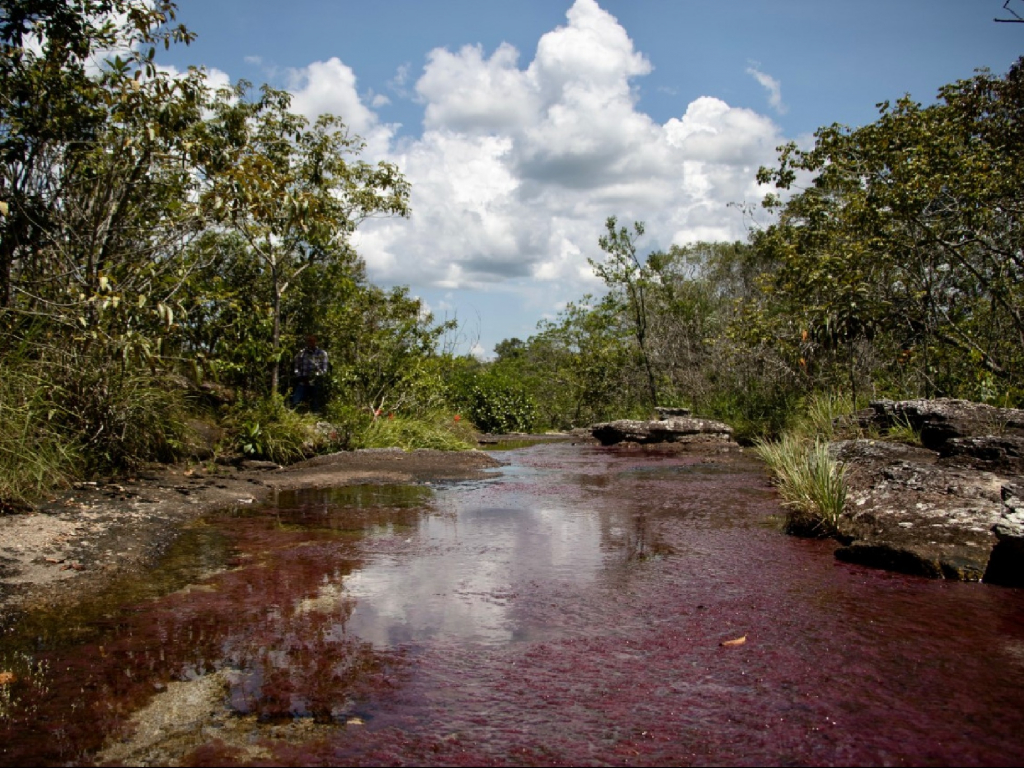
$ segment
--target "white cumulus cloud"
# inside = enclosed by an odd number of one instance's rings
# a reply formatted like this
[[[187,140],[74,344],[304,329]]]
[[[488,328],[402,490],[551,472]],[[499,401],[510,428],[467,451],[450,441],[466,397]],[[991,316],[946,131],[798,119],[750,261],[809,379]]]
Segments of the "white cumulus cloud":
[[[684,113],[661,124],[637,108],[636,82],[653,68],[616,19],[593,0],[576,0],[566,15],[566,23],[543,35],[530,62],[506,42],[488,54],[479,44],[431,51],[413,88],[424,111],[422,135],[395,140],[391,127],[379,124],[370,95],[360,98],[352,70],[337,59],[315,63],[294,74],[295,107],[308,116],[324,110],[341,114],[356,131],[378,137],[368,149],[366,159],[394,161],[412,183],[411,220],[378,219],[363,223],[355,241],[375,281],[442,289],[514,293],[539,316],[600,287],[586,259],[602,257],[597,242],[608,216],[647,222],[647,243],[663,248],[700,239],[742,239],[746,235],[742,215],[728,203],[759,201],[764,192],[754,180],[758,166],[776,161],[776,147],[785,140],[771,118],[706,94],[690,103]],[[770,91],[775,109],[783,109],[778,83],[752,67],[750,71]],[[393,85],[396,92],[412,74],[403,67]]]

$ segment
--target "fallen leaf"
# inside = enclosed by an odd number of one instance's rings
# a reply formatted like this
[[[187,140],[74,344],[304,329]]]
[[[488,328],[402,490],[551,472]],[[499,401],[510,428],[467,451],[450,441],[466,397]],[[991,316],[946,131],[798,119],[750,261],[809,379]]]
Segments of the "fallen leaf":
[[[7,671],[2,671],[0,674],[0,685],[8,685],[16,681],[16,677],[13,672]]]
[[[64,558],[59,559],[48,557],[45,558],[45,562],[51,564],[59,564],[65,562]]]
[[[719,644],[723,647],[732,647],[739,646],[745,644],[746,640],[746,635],[737,638],[729,640],[723,641]]]

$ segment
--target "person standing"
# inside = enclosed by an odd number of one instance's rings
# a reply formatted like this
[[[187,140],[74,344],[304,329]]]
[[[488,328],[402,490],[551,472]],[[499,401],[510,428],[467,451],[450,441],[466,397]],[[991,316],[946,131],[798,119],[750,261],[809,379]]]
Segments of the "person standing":
[[[296,354],[293,360],[293,377],[295,382],[290,404],[294,407],[305,401],[313,410],[319,409],[321,396],[322,380],[328,370],[328,353],[317,345],[317,337],[310,333],[306,338],[306,346]]]

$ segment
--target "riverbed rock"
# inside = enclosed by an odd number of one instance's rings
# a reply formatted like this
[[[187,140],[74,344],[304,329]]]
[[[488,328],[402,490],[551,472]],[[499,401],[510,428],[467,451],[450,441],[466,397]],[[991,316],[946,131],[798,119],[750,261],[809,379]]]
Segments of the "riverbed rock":
[[[591,427],[591,434],[604,446],[627,442],[643,444],[664,443],[680,443],[709,438],[731,440],[733,431],[731,427],[721,422],[691,417],[675,417],[648,421],[626,419],[596,424]]]
[[[992,529],[1000,520],[1004,509],[1001,492],[1005,479],[994,473],[940,465],[935,451],[873,440],[849,440],[833,445],[835,457],[847,466],[847,504],[838,525],[843,546],[836,551],[836,557],[845,561],[937,578],[971,581],[982,580],[997,539]]]
[[[861,414],[861,424],[868,423],[882,430],[898,424],[906,424],[920,433],[922,444],[927,448],[938,451],[951,439],[987,436],[1015,436],[1024,438],[1024,410],[999,407],[957,399],[940,398],[931,400],[922,399],[902,401],[881,400],[871,401],[871,414]]]
[[[978,437],[958,437],[947,440],[938,451],[940,458],[944,464],[998,472],[1009,475],[1024,474],[1024,436],[1010,435],[990,435]]]
[[[838,525],[842,546],[835,552],[838,559],[904,572],[940,578],[1024,586],[1024,465],[1024,410],[1000,408],[961,400],[873,401],[869,412],[856,415],[861,425],[883,429],[896,424],[910,425],[921,434],[922,447],[862,438],[833,443],[832,455],[847,467],[847,503]]]
[[[1002,486],[1002,497],[1004,508],[1000,518],[992,530],[998,541],[991,554],[984,577],[984,581],[1007,586],[1024,587],[1024,483],[1009,483]]]

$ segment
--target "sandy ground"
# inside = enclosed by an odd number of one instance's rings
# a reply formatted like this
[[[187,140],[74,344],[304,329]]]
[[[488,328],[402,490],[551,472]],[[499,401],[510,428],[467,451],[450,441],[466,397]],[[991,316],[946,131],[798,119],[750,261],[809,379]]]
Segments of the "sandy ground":
[[[183,523],[218,509],[263,501],[278,490],[366,483],[400,483],[471,479],[485,475],[484,470],[500,463],[483,451],[452,452],[388,449],[335,453],[284,467],[267,462],[244,461],[236,463],[168,467],[159,465],[115,481],[78,484],[72,491],[51,499],[30,512],[0,516],[0,628],[23,610],[73,601],[104,586],[112,577],[153,564],[174,540]]]

